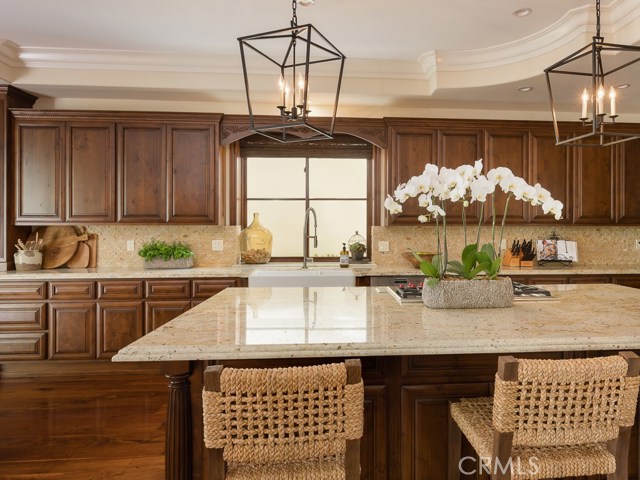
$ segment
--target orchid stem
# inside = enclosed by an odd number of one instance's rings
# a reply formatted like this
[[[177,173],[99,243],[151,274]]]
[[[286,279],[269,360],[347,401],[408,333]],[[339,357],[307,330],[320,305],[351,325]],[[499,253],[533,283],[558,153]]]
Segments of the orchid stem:
[[[500,256],[503,236],[507,215],[510,198],[511,198],[513,194],[509,193],[506,200],[505,205],[502,221],[500,235],[500,241],[499,245],[498,256]]]
[[[492,245],[494,249],[494,253],[496,251],[495,244],[495,230],[496,214],[495,197],[495,193],[491,193],[492,213]]]
[[[482,203],[480,211],[479,220],[477,230],[476,244],[479,248],[480,243],[480,239],[481,227],[483,219],[484,206],[484,202],[480,202]]]
[[[466,219],[466,208],[463,202],[462,215],[462,219],[464,238],[464,244],[466,247],[467,243],[467,238]]]
[[[444,244],[443,249],[444,253],[443,257],[443,261],[441,265],[441,276],[444,277],[444,276],[448,262],[448,252],[447,237],[446,218],[446,214],[443,217],[443,224],[444,238],[443,240]],[[446,201],[443,201],[441,207],[446,213],[445,206]]]

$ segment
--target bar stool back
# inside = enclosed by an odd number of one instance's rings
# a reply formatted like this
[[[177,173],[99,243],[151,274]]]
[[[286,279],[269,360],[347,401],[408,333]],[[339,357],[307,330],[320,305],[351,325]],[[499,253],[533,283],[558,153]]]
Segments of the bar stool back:
[[[224,368],[220,365],[209,367],[204,372],[203,411],[205,444],[208,450],[210,478],[233,480],[279,480],[287,478],[305,480],[352,480],[360,477],[359,451],[363,425],[363,387],[360,360],[347,360],[343,363],[304,367],[260,369],[244,369]]]
[[[475,466],[491,473],[491,479],[525,479],[529,480],[606,474],[609,480],[627,479],[627,471],[630,431],[634,422],[639,384],[640,358],[632,352],[622,352],[618,355],[585,359],[549,360],[516,359],[510,356],[499,357],[494,397],[464,399],[450,406],[450,435],[449,480],[458,479],[462,470],[467,470],[460,458],[461,432],[469,441],[483,462]]]

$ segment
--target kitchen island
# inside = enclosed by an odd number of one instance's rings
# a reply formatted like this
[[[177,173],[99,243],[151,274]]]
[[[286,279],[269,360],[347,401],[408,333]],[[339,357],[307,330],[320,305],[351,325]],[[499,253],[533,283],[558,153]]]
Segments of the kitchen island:
[[[168,478],[204,478],[208,467],[202,460],[200,389],[202,370],[206,365],[216,361],[235,366],[265,366],[318,363],[346,357],[362,358],[365,387],[365,436],[362,443],[363,478],[388,479],[445,479],[447,406],[449,399],[490,394],[499,354],[510,353],[550,358],[565,358],[595,355],[623,349],[640,350],[640,290],[614,285],[549,285],[553,299],[516,301],[512,308],[480,310],[431,310],[420,304],[400,304],[384,288],[364,287],[338,288],[229,288],[121,350],[113,361],[166,361],[170,385],[167,461]],[[630,474],[635,478],[636,470],[632,465]],[[634,451],[631,465],[637,464]]]

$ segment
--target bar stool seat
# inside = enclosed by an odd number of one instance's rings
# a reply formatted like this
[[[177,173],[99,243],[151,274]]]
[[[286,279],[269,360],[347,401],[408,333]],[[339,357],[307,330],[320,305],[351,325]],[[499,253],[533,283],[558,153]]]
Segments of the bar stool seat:
[[[597,475],[607,475],[608,480],[627,479],[630,430],[634,422],[639,385],[640,357],[631,352],[623,352],[619,355],[597,358],[561,360],[540,360],[516,359],[510,356],[500,356],[494,397],[467,398],[450,405],[449,440],[449,480],[460,479],[461,467],[466,472],[471,468],[489,472],[492,479],[528,480]],[[461,433],[465,436],[478,455],[480,462],[465,468],[460,457]]]
[[[344,459],[344,455],[335,458],[329,459],[312,460],[300,462],[292,462],[285,464],[269,464],[265,465],[243,464],[228,464],[226,475],[226,480],[280,480],[290,478],[304,480],[344,480],[346,476]]]
[[[514,446],[511,455],[514,471],[512,476],[513,480],[538,478],[542,479],[592,475],[594,471],[604,474],[614,473],[616,469],[616,463],[615,456],[607,450],[607,444],[603,442],[578,445],[567,445],[551,447],[536,447]],[[470,399],[463,399],[459,402],[451,405],[451,415],[480,458],[487,462],[487,468],[492,471],[492,457],[494,437],[492,422],[493,397],[481,397]],[[532,475],[528,468],[535,465],[533,469],[538,471],[538,475]]]

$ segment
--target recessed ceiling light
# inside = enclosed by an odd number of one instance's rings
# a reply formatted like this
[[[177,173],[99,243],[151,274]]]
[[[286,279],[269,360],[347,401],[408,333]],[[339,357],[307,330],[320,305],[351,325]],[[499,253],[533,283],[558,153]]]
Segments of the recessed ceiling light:
[[[527,7],[528,8],[522,8],[517,10],[513,12],[513,15],[519,17],[524,17],[529,15],[532,13],[532,9]]]
[[[296,0],[296,4],[297,2],[300,6],[304,6],[304,7],[313,5],[315,2],[315,0]]]
[[[534,88],[530,86],[522,86],[524,87],[520,87],[517,89],[521,92],[529,92],[533,90]]]
[[[627,83],[622,84],[618,85],[614,88],[619,89],[625,89],[630,87],[631,85]]]

